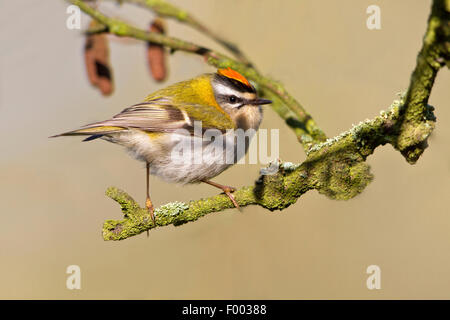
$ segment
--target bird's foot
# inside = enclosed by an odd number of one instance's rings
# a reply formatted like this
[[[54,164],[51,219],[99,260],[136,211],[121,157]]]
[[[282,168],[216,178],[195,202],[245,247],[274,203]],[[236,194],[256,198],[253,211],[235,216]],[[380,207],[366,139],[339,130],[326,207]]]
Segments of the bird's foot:
[[[152,204],[152,203],[148,197],[146,200],[146,207],[149,214],[152,220],[153,224],[156,224],[156,218],[154,214],[154,208]]]
[[[236,191],[236,188],[225,186],[223,187],[226,187],[222,189],[224,192],[229,198],[237,209],[240,209],[240,207],[236,201],[232,193],[232,192]]]
[[[240,209],[240,207],[232,194],[232,192],[236,191],[236,188],[224,185],[219,184],[208,180],[203,180],[203,182],[213,186],[222,190],[229,198],[232,202],[234,206],[238,209]]]

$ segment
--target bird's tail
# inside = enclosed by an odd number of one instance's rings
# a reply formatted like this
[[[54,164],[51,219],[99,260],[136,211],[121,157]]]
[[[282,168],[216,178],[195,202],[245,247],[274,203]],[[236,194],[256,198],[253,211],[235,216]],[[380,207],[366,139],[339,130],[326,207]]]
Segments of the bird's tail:
[[[90,136],[82,141],[90,141],[101,137],[104,135],[110,134],[112,133],[116,133],[120,131],[125,130],[125,128],[121,127],[92,125],[88,125],[79,129],[59,134],[52,136],[48,137],[51,138],[65,136],[83,136],[87,135]]]

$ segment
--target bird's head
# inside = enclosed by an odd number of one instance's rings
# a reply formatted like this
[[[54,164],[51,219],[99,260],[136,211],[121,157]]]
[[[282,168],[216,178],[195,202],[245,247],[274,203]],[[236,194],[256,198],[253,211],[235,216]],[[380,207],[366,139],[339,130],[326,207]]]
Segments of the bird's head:
[[[253,106],[257,106],[271,103],[272,101],[266,99],[258,98],[257,94],[255,89],[244,76],[230,68],[225,69],[219,69],[217,73],[214,74],[211,82],[215,98],[217,102],[224,110],[228,112],[241,109],[242,107]]]

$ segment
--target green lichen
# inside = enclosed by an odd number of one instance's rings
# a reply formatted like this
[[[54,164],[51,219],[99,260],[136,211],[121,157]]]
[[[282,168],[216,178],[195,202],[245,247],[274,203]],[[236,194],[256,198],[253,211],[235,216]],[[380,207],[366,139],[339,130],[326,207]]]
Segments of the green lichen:
[[[125,215],[134,212],[140,208],[133,198],[126,193],[119,189],[115,187],[110,187],[106,190],[105,194],[119,203],[124,214]]]
[[[300,164],[295,164],[291,162],[284,162],[280,164],[280,166],[278,167],[287,172],[290,172],[296,170],[298,167],[299,169]]]
[[[170,217],[176,216],[188,209],[189,207],[188,205],[182,202],[172,202],[164,205],[156,209],[155,208],[154,214],[159,217],[162,216],[172,216]]]

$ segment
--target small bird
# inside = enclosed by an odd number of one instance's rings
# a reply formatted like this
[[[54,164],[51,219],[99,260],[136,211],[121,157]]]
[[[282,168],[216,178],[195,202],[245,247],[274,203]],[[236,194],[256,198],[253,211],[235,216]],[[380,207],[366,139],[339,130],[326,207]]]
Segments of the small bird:
[[[245,156],[252,134],[245,138],[244,152],[237,152],[237,129],[256,132],[262,120],[262,105],[272,102],[258,97],[255,89],[243,75],[230,68],[220,69],[215,73],[204,74],[190,80],[177,83],[157,91],[145,98],[143,102],[130,106],[108,120],[88,124],[76,130],[63,133],[51,137],[68,136],[89,136],[82,141],[91,141],[99,138],[125,147],[133,157],[146,163],[146,208],[155,224],[154,208],[150,198],[149,175],[155,175],[168,182],[183,184],[204,182],[220,189],[229,197],[235,207],[240,208],[232,194],[235,188],[209,181]],[[186,152],[182,161],[174,155],[174,150],[187,144],[190,146],[194,145],[193,152]],[[216,134],[213,139],[205,135],[209,130]],[[198,124],[201,124],[201,131],[197,130]],[[197,161],[200,155],[201,161]]]

